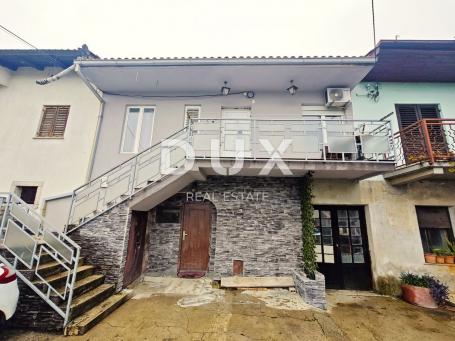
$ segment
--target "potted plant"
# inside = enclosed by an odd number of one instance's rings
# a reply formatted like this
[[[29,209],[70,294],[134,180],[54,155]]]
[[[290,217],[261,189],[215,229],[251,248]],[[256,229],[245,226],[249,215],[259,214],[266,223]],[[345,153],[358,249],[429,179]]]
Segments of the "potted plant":
[[[436,308],[440,305],[444,304],[448,299],[448,287],[432,276],[428,275],[418,275],[410,273],[402,273],[400,277],[401,281],[402,297],[406,302],[426,308]]]
[[[439,264],[444,264],[445,262],[445,251],[442,249],[433,249],[433,251],[436,255],[436,263]]]
[[[432,253],[426,253],[424,254],[425,258],[425,262],[427,263],[431,263],[432,264],[436,263],[436,254]]]
[[[454,264],[455,262],[455,242],[452,242],[446,239],[447,245],[447,251],[445,257],[445,263],[450,264]]]

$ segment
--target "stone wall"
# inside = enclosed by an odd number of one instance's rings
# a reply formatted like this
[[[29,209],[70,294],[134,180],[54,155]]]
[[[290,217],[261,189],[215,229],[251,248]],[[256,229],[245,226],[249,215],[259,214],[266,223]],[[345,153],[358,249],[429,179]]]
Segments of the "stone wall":
[[[130,213],[127,202],[121,204],[105,212],[101,215],[74,231],[70,236],[73,240],[81,246],[81,255],[85,258],[85,262],[96,266],[99,272],[106,275],[106,283],[114,283],[119,291],[123,285],[123,279],[127,250],[130,219]]]
[[[322,309],[326,309],[325,279],[324,275],[318,272],[315,273],[315,280],[308,278],[304,272],[299,270],[295,270],[293,274],[294,281],[296,290],[306,303],[318,308]]]
[[[242,260],[244,264],[244,276],[270,276],[291,275],[297,264],[300,251],[301,235],[301,223],[300,196],[297,187],[297,178],[226,177],[210,177],[204,182],[196,182],[187,190],[203,194],[214,206],[214,214],[212,222],[211,254],[209,272],[215,278],[232,275],[233,260]],[[180,236],[180,224],[155,224],[151,227],[148,266],[148,271],[155,273],[160,272],[164,274],[175,275],[178,258],[178,248]],[[248,197],[249,192],[254,197]],[[244,199],[240,197],[244,192]],[[238,197],[236,201],[234,194]]]

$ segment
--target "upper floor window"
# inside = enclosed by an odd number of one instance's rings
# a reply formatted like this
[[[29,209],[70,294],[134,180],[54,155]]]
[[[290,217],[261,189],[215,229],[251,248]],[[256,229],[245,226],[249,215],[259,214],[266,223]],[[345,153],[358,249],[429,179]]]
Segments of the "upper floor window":
[[[199,105],[186,105],[185,108],[185,119],[184,126],[186,126],[189,124],[189,120],[192,119],[196,119],[200,118],[201,108],[201,106]]]
[[[435,249],[446,249],[448,245],[447,241],[453,241],[454,237],[452,227],[451,225],[449,212],[447,207],[418,206],[416,209],[420,233],[424,252],[429,253],[434,252]]]
[[[55,105],[47,106],[46,104],[43,108],[41,120],[39,128],[37,132],[37,137],[56,137],[63,138],[68,118],[70,107],[69,105]]]
[[[155,113],[155,107],[136,106],[127,107],[127,112],[125,118],[121,152],[126,153],[134,153],[139,152],[151,146],[153,126]]]

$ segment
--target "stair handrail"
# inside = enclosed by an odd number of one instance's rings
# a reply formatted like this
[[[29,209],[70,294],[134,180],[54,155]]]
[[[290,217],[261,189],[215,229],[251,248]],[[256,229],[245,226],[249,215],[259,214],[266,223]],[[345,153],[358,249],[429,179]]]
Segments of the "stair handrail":
[[[68,323],[71,317],[71,307],[80,257],[80,246],[70,238],[50,224],[31,206],[14,193],[0,193],[0,243],[8,253],[4,255],[0,254],[0,261],[15,270],[18,277],[61,316],[64,320],[64,326]],[[48,255],[66,272],[65,284],[63,288],[63,293],[46,279],[38,270],[44,253]],[[52,293],[65,302],[64,308],[53,302],[51,298]],[[32,281],[32,277],[37,277],[39,282]]]
[[[185,141],[189,141],[190,124],[182,128],[172,134],[159,142],[127,159],[73,190],[71,200],[67,223],[64,228],[65,233],[71,233],[79,226],[95,218],[106,210],[115,206],[126,200],[139,191],[135,189],[137,182],[137,173],[140,169],[140,159],[145,157],[160,148],[165,140],[170,140],[180,136]],[[90,198],[93,198],[100,193],[102,189],[112,186],[109,182],[109,176],[114,174],[119,173],[119,177],[113,185],[117,185],[122,181],[127,180],[128,184],[127,188],[112,198],[108,202],[103,202],[106,198],[96,199],[97,203],[95,207],[99,208],[98,200],[103,201],[102,204],[107,205],[99,212],[93,211],[87,219],[75,216],[75,210],[78,199],[78,194],[82,193]],[[155,156],[154,161],[159,163],[161,160]],[[89,187],[93,187],[91,192]],[[88,193],[83,193],[86,189]]]

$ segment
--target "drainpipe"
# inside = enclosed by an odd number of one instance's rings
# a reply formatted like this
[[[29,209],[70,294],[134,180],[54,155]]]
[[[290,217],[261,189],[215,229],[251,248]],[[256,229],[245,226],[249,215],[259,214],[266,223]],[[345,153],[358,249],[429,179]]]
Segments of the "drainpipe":
[[[92,149],[90,155],[89,164],[87,169],[86,178],[86,182],[90,181],[93,170],[94,165],[94,161],[97,148],[99,142],[99,138],[101,125],[103,119],[104,107],[105,101],[104,103],[104,100],[100,102],[99,112],[97,122],[95,133],[94,141],[92,144]]]
[[[94,143],[93,143],[86,175],[86,182],[90,181],[91,176],[93,171],[95,155],[99,143],[99,139],[100,131],[104,113],[104,109],[105,101],[102,96],[102,92],[95,87],[83,74],[80,69],[80,65],[76,60],[75,67],[75,71],[76,73],[92,92],[95,96],[100,102],[99,112],[95,132]]]
[[[53,76],[40,80],[36,80],[36,84],[41,85],[45,85],[55,81],[70,73],[75,70],[75,64],[74,64],[69,67],[65,69]]]

